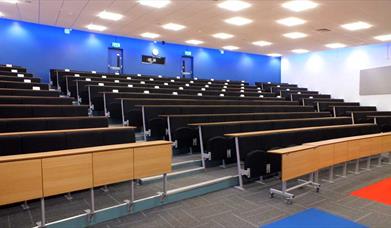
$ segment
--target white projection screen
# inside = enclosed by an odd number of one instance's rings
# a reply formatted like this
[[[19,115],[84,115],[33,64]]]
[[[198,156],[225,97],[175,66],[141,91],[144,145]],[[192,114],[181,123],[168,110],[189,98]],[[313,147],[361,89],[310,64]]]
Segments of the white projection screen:
[[[360,72],[360,95],[372,95],[391,94],[391,66],[384,66],[386,67],[382,67],[362,70]]]

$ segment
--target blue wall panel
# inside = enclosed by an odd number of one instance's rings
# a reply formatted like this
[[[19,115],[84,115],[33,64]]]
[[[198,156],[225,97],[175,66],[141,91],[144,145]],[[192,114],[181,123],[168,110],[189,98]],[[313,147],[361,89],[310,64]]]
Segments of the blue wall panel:
[[[0,63],[9,63],[27,67],[29,71],[41,77],[47,82],[50,68],[68,68],[76,70],[94,70],[100,72],[107,72],[108,49],[112,42],[119,42],[124,52],[124,73],[159,74],[169,76],[179,76],[181,71],[181,58],[185,51],[190,51],[194,57],[194,76],[209,78],[239,80],[245,80],[249,82],[264,81],[280,82],[280,59],[261,55],[225,51],[222,55],[219,50],[174,44],[163,44],[144,40],[85,32],[83,31],[73,30],[69,35],[65,34],[63,28],[36,24],[5,19],[0,19]],[[150,65],[141,63],[141,54],[150,55],[152,48],[158,48],[161,56],[166,57],[166,65]]]

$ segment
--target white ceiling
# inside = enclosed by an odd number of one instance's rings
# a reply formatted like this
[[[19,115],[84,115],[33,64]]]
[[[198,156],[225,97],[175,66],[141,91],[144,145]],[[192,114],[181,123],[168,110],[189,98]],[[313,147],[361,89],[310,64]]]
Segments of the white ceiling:
[[[217,4],[223,1],[207,0],[173,0],[167,7],[159,9],[143,6],[135,0],[19,0],[18,4],[5,3],[0,1],[0,11],[7,18],[82,30],[86,30],[85,26],[91,23],[103,25],[109,28],[103,33],[140,38],[140,33],[149,32],[157,33],[162,36],[157,39],[173,43],[185,44],[185,40],[194,39],[205,41],[201,46],[219,49],[224,46],[231,45],[241,47],[238,51],[264,54],[275,52],[286,55],[291,54],[291,50],[302,48],[312,51],[325,50],[324,44],[338,42],[353,46],[380,42],[372,38],[376,35],[391,34],[391,0],[313,0],[320,4],[317,8],[301,12],[292,12],[280,6],[285,1],[273,0],[244,0],[252,4],[250,8],[237,12],[233,12],[219,8]],[[357,21],[366,21],[374,26],[369,29],[353,32],[342,29],[339,25]],[[291,16],[298,17],[307,21],[304,25],[288,27],[275,23],[276,20]],[[122,14],[126,17],[119,21],[108,21],[99,18],[95,15],[104,10]],[[224,20],[234,16],[240,16],[252,19],[253,23],[243,26],[236,26],[225,23]],[[170,22],[186,25],[187,28],[176,32],[163,29],[162,25]],[[307,33],[308,37],[301,39],[293,40],[283,37],[282,34],[295,31]],[[231,33],[236,37],[226,40],[220,40],[212,37],[211,35],[220,32]],[[257,47],[250,43],[259,40],[271,41],[273,45],[266,47]],[[317,32],[321,28],[329,28],[331,32]]]

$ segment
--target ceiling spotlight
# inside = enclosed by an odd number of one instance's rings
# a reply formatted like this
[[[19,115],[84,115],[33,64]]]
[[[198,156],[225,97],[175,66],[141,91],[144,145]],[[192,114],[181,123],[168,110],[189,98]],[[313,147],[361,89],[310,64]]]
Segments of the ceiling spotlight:
[[[162,26],[165,29],[169,30],[178,31],[183,29],[187,27],[186,26],[174,23],[169,23]]]
[[[291,32],[293,33],[289,33],[283,34],[283,36],[291,39],[297,39],[307,37],[307,34],[299,32]]]
[[[335,49],[338,48],[342,48],[346,47],[346,45],[342,43],[331,43],[324,45],[329,48]]]
[[[90,24],[85,27],[89,29],[89,30],[102,31],[103,31],[107,29],[107,27],[100,25],[92,24]]]
[[[240,47],[229,45],[227,46],[223,46],[222,48],[226,50],[238,50],[239,48]]]
[[[270,53],[266,55],[269,55],[267,56],[274,57],[281,57],[282,55],[278,53]]]
[[[218,3],[218,7],[228,10],[236,12],[239,11],[243,10],[247,8],[251,7],[251,4],[243,1],[237,0],[228,0],[223,2],[219,4]]]
[[[100,12],[97,16],[101,18],[102,19],[117,21],[122,19],[123,17],[123,15],[116,13],[105,11],[101,11],[103,12]]]
[[[233,18],[226,19],[225,22],[231,24],[239,26],[241,26],[251,23],[252,21],[253,20],[241,17],[231,17]]]
[[[212,36],[219,39],[229,39],[233,37],[233,36],[232,34],[222,33],[217,33],[213,35]]]
[[[167,5],[171,3],[171,1],[169,0],[140,0],[138,1],[141,5],[157,8],[162,8],[167,6]]]
[[[252,43],[254,45],[264,47],[264,46],[268,46],[272,45],[272,43],[267,41],[256,41]]]
[[[306,23],[306,21],[296,17],[289,17],[287,18],[281,19],[276,21],[277,23],[287,26],[291,27],[292,26],[300,25]]]
[[[306,0],[291,0],[293,1],[289,1],[282,4],[282,7],[295,12],[299,12],[304,11],[310,9],[316,8],[318,5],[319,4],[312,1]]]
[[[360,30],[365,29],[371,28],[373,26],[370,24],[365,22],[359,21],[357,22],[355,22],[341,25],[342,28],[352,31]]]
[[[198,45],[204,43],[203,41],[191,39],[191,40],[184,41],[186,42],[186,43],[194,45]]]
[[[147,32],[140,34],[141,36],[145,38],[149,38],[154,39],[160,37],[160,35],[158,34]]]
[[[380,35],[373,38],[380,41],[390,41],[391,39],[391,34],[388,34],[384,35]]]
[[[309,51],[305,49],[293,49],[292,52],[295,53],[299,54],[308,53]]]

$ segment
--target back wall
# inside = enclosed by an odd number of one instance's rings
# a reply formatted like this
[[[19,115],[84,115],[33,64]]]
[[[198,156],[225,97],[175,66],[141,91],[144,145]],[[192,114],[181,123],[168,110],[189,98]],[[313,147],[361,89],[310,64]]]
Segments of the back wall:
[[[194,58],[194,75],[201,78],[229,79],[234,80],[244,80],[249,82],[262,81],[280,82],[280,58],[269,57],[269,56],[227,51],[222,55],[218,49],[204,48],[184,45],[155,43],[151,41],[124,37],[92,33],[83,31],[74,30],[69,34],[65,34],[62,28],[5,19],[0,19],[0,64],[8,63],[27,67],[29,71],[39,76],[47,83],[49,76],[49,69],[54,68],[80,70],[94,70],[100,72],[107,72],[108,56],[108,50],[112,42],[119,42],[124,53],[124,73],[137,74],[137,73],[170,76],[179,76],[181,71],[181,57],[189,50]],[[166,65],[150,65],[141,63],[141,54],[151,55],[152,47],[160,50],[160,56],[166,57]]]

